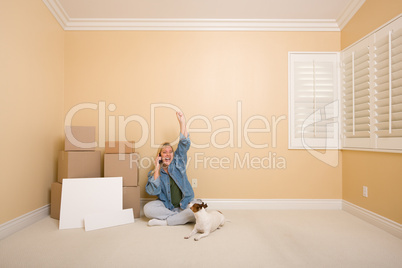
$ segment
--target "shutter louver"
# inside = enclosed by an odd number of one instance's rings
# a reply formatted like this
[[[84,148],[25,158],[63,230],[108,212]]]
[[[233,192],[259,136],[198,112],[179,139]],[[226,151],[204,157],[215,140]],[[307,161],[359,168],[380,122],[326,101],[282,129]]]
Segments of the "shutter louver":
[[[370,112],[369,69],[369,50],[368,46],[363,46],[363,47],[352,52],[349,56],[344,59],[343,66],[343,129],[344,137],[349,138],[370,138]]]
[[[381,36],[375,43],[375,63],[374,67],[375,77],[375,100],[376,110],[375,108],[376,132],[378,138],[384,138],[388,137],[393,138],[402,138],[402,28],[395,31],[389,30],[386,35]]]
[[[302,134],[302,128],[303,124],[308,117],[324,107],[328,104],[334,101],[333,92],[334,83],[333,78],[333,68],[332,63],[312,61],[313,62],[295,62],[295,90],[294,94],[295,98],[295,134],[296,138],[301,138]],[[304,129],[304,138],[319,138],[334,137],[334,131],[333,126],[327,126],[327,122],[322,122],[316,117],[313,123]]]

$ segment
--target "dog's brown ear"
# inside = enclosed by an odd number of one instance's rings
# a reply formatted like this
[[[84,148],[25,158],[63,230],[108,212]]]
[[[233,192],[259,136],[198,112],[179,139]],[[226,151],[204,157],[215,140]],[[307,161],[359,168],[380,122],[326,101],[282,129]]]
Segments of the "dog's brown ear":
[[[199,211],[200,209],[199,204],[195,204],[197,203],[193,204],[193,205],[190,209],[195,213]]]
[[[203,202],[203,207],[206,208],[209,206],[205,203],[205,205]]]

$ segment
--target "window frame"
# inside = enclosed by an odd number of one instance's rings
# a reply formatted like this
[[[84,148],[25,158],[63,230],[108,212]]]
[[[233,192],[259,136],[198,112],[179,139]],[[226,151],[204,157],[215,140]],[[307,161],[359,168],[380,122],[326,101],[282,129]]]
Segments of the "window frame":
[[[340,52],[288,52],[288,149],[340,149],[340,124],[339,117],[340,79],[339,81],[340,73]],[[294,66],[293,62],[295,57],[302,57],[309,58],[313,61],[315,59],[320,58],[323,60],[327,60],[332,59],[331,63],[333,66],[333,80],[334,84],[333,100],[331,105],[334,110],[336,117],[333,123],[334,133],[332,138],[304,138],[302,133],[302,138],[298,138],[294,135],[296,130],[295,123],[295,116],[294,112],[295,108],[295,89]],[[318,108],[313,114],[318,114],[323,108]],[[324,109],[328,107],[328,104]]]
[[[377,126],[380,124],[377,121],[377,116],[379,109],[377,105],[380,102],[376,99],[379,94],[377,91],[376,76],[377,72],[376,67],[376,52],[377,40],[386,36],[387,32],[394,30],[396,33],[402,31],[402,15],[399,15],[363,38],[341,51],[341,112],[341,148],[344,150],[369,151],[376,152],[385,152],[402,153],[402,136],[398,137],[379,137],[377,134]],[[344,99],[346,90],[344,86],[345,80],[344,72],[345,66],[345,55],[350,54],[353,50],[357,50],[364,46],[368,46],[369,70],[369,94],[370,98],[369,102],[370,120],[370,130],[369,137],[365,138],[351,138],[345,137],[345,120],[344,116],[346,113],[344,105],[345,100]],[[397,80],[399,81],[402,78],[398,78],[393,80],[388,80],[391,84]]]

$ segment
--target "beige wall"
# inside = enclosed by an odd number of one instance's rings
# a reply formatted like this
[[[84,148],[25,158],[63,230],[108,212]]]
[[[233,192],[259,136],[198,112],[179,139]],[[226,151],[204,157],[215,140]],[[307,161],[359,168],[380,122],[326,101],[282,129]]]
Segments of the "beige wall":
[[[398,0],[366,0],[365,2],[359,10],[342,30],[341,33],[341,44],[342,50],[357,41],[400,14],[402,10],[402,1]]]
[[[402,196],[400,192],[402,189],[402,182],[401,178],[402,170],[401,166],[402,160],[402,154],[364,152],[350,151],[343,151],[342,155],[343,175],[343,199],[402,224]],[[353,18],[341,32],[342,48],[344,48],[358,40],[398,15],[402,12],[402,1],[398,0],[389,0],[385,1],[373,0],[367,0]],[[362,190],[363,186],[368,186],[368,198],[362,197]]]
[[[0,118],[1,129],[0,150],[0,224],[46,205],[50,202],[50,185],[55,179],[57,151],[61,149],[63,93],[63,64],[64,34],[62,29],[41,0],[15,0],[0,2],[0,71],[1,75],[0,84],[1,92],[0,105],[1,109]]]
[[[272,117],[287,116],[288,102],[288,51],[340,51],[340,32],[163,32],[93,31],[81,32],[67,31],[65,35],[65,116],[73,109],[90,102],[97,105],[96,110],[84,109],[77,112],[71,121],[76,125],[98,125],[99,115],[105,117],[106,137],[110,136],[109,129],[118,128],[118,117],[137,116],[145,122],[145,134],[141,133],[141,125],[137,120],[128,124],[126,130],[127,138],[138,141],[142,138],[148,141],[137,150],[144,160],[140,174],[141,196],[146,197],[144,188],[147,180],[146,174],[151,168],[147,167],[149,157],[153,157],[156,152],[150,145],[150,135],[155,133],[155,144],[174,140],[179,132],[174,110],[169,108],[159,108],[155,110],[155,131],[151,132],[151,104],[166,103],[179,107],[185,114],[188,120],[197,116],[203,116],[211,122],[211,131],[207,133],[192,133],[191,138],[194,144],[212,144],[208,149],[198,149],[193,146],[189,152],[190,161],[188,171],[189,179],[198,178],[198,188],[194,189],[198,198],[254,198],[258,199],[273,198],[341,198],[341,164],[334,168],[318,160],[304,150],[287,150],[288,119],[277,122],[277,131],[273,130],[274,121]],[[244,129],[247,120],[254,115],[261,115],[269,121],[272,133],[249,133],[249,140],[255,144],[269,143],[269,148],[258,149],[248,145],[244,134],[238,135],[238,128]],[[257,168],[262,165],[254,163],[254,168],[240,168],[238,160],[248,155],[254,161],[263,160],[266,168]],[[233,148],[215,148],[210,139],[222,145],[232,140],[228,130],[233,120]],[[207,123],[197,119],[190,127],[205,128]],[[249,127],[264,128],[261,120],[254,120]],[[237,119],[239,101],[242,107],[242,121]],[[108,111],[109,103],[117,106],[114,111]],[[124,134],[123,130],[111,132]],[[271,168],[268,161],[271,153]],[[214,117],[224,115],[226,119]],[[273,147],[274,138],[278,143]]]
[[[30,1],[2,1],[0,10],[1,34],[7,42],[0,42],[2,79],[1,118],[2,133],[1,146],[0,201],[1,205],[0,224],[49,203],[49,187],[56,177],[57,152],[62,149],[62,124],[72,108],[84,103],[94,103],[97,109],[85,109],[77,111],[72,121],[74,125],[94,125],[105,124],[107,139],[111,128],[115,135],[123,134],[118,117],[134,119],[125,129],[126,138],[138,140],[145,137],[146,143],[137,150],[143,159],[140,179],[142,197],[147,197],[144,190],[146,175],[149,170],[147,159],[154,156],[156,149],[151,148],[150,137],[155,133],[155,143],[174,140],[178,134],[178,125],[172,108],[155,108],[155,130],[151,131],[151,105],[159,103],[172,104],[184,111],[188,119],[202,116],[211,122],[211,132],[191,134],[193,143],[210,144],[209,148],[199,149],[192,147],[189,153],[190,160],[188,174],[190,179],[198,178],[197,197],[208,198],[342,198],[401,223],[402,202],[396,191],[401,188],[399,176],[401,155],[391,154],[343,151],[339,166],[333,168],[303,150],[287,150],[287,120],[279,121],[275,132],[273,117],[287,116],[288,99],[287,86],[287,59],[289,51],[338,51],[359,39],[401,12],[400,1],[367,1],[341,33],[299,32],[104,32],[64,32],[40,0]],[[271,133],[238,134],[238,129],[244,130],[247,119],[259,114],[270,122]],[[246,155],[255,160],[263,160],[266,166],[271,162],[270,168],[240,168],[237,156],[243,161]],[[270,143],[268,148],[258,149],[248,145],[246,138],[256,144]],[[220,145],[233,140],[233,147],[217,148],[211,143],[211,139]],[[363,184],[369,187],[369,199],[360,197]],[[250,128],[264,128],[260,119],[250,123]],[[191,127],[205,128],[205,122],[195,120]],[[230,125],[233,120],[233,138],[227,129]],[[222,167],[212,161],[221,161]],[[241,111],[237,108],[240,101]]]
[[[402,223],[402,181],[401,177],[402,171],[402,154],[349,151],[343,151],[343,199],[352,203],[381,215],[397,222]],[[363,186],[368,186],[368,199],[362,196],[363,190]]]

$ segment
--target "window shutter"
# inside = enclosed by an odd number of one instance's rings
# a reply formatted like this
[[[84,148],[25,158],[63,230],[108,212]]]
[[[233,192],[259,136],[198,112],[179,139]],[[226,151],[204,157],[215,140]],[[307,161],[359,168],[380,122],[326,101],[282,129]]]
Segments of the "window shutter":
[[[384,149],[402,149],[402,18],[394,23],[382,29],[375,34],[374,49],[374,61],[375,115],[375,133],[377,137],[377,148]]]
[[[289,113],[290,117],[289,124],[290,137],[289,142],[289,148],[305,148],[304,142],[308,147],[315,148],[338,148],[338,105],[333,103],[338,100],[337,64],[339,53],[290,53],[289,58],[290,73],[289,76],[290,93]]]
[[[342,86],[343,90],[342,99],[343,143],[343,147],[347,147],[370,148],[370,142],[370,69],[369,46],[368,40],[364,40],[345,51],[342,56]]]
[[[342,61],[342,141],[343,148],[358,149],[365,149],[377,151],[390,151],[402,149],[402,15],[377,30],[372,34],[346,49],[341,53]]]

